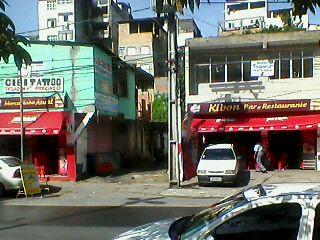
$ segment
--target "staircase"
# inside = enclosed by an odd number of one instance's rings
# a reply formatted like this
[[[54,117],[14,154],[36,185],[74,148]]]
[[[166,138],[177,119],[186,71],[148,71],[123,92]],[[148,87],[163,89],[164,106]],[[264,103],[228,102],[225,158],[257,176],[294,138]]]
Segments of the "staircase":
[[[309,160],[303,160],[303,164],[302,169],[307,170],[315,170],[316,168],[316,159],[313,159]]]

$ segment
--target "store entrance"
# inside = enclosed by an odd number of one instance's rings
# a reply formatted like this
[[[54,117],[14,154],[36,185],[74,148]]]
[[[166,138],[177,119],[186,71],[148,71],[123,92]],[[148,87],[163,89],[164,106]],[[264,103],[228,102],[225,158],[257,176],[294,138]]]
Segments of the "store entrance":
[[[271,163],[274,168],[289,169],[299,169],[302,161],[301,131],[269,131],[269,158]]]
[[[255,164],[253,148],[256,143],[261,141],[261,136],[260,132],[247,132],[227,133],[223,133],[213,133],[204,135],[200,137],[199,142],[202,142],[202,146],[200,154],[206,146],[210,144],[214,144],[229,143],[234,144],[235,149],[238,155],[242,157],[246,169],[255,169]]]

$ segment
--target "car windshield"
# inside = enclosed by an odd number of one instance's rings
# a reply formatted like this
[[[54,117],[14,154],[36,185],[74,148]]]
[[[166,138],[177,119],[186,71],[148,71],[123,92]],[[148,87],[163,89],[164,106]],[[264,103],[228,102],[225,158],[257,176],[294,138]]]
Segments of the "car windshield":
[[[21,165],[21,162],[16,158],[4,158],[0,160],[2,161],[6,164],[11,167],[16,167]]]
[[[235,158],[234,154],[232,150],[233,149],[206,149],[201,158],[201,159],[206,160],[234,160]]]
[[[243,192],[239,192],[227,198],[205,210],[196,215],[191,218],[184,228],[183,234],[181,236],[181,240],[186,239],[187,239],[195,233],[197,232],[207,225],[211,223],[215,220],[217,219],[224,214],[230,211],[236,207],[245,204],[247,201],[243,194]]]

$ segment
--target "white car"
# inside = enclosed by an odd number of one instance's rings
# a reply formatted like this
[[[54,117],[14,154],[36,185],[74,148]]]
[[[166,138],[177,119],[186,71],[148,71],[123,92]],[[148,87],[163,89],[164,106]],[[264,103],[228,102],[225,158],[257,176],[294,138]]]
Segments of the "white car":
[[[203,185],[209,183],[236,183],[238,177],[240,166],[240,159],[237,157],[232,144],[217,144],[211,145],[205,148],[200,158],[197,169],[197,173],[198,181],[199,185]]]
[[[268,240],[272,239],[291,240],[315,240],[320,239],[320,184],[296,183],[294,184],[281,184],[259,185],[245,189],[227,198],[205,210],[197,214],[176,219],[165,220],[141,226],[126,232],[115,238],[115,240],[193,240]]]
[[[21,162],[19,159],[11,156],[0,156],[0,197],[3,196],[4,192],[7,190],[18,190],[20,186],[22,183],[20,170]]]

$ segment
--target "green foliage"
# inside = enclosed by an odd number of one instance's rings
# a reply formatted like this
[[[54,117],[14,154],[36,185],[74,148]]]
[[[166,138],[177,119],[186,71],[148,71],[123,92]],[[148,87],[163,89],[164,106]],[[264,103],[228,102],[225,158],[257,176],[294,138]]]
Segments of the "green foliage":
[[[263,29],[259,32],[257,33],[268,33],[285,32],[299,31],[303,31],[305,30],[300,27],[294,26],[288,26],[280,27],[271,25],[269,28],[265,28]]]
[[[163,94],[157,93],[155,96],[153,104],[153,121],[156,122],[168,122],[168,96],[167,94]]]
[[[199,7],[201,0],[167,0],[169,4],[170,5],[174,7],[178,12],[182,13],[184,8],[188,8],[192,11],[190,12],[194,12],[195,7],[199,8]],[[157,0],[157,8],[159,9],[163,9],[163,6],[164,0]],[[210,1],[211,0],[207,0],[209,4]]]
[[[293,15],[301,16],[307,13],[307,10],[310,10],[314,15],[315,13],[315,8],[316,8],[320,7],[320,1],[318,0],[288,0],[293,3]]]
[[[320,7],[320,1],[318,0],[288,0],[289,3],[290,1],[293,5],[293,15],[297,16],[301,16],[307,13],[307,9],[308,10],[315,14],[315,8],[316,8]],[[199,6],[202,1],[200,0],[168,0],[169,4],[173,6],[177,9],[177,11],[182,13],[184,8],[189,8],[193,13],[195,6],[199,8]],[[157,3],[158,9],[162,9],[163,7],[164,0],[157,0]],[[208,3],[213,2],[215,2],[212,0],[207,0]]]
[[[20,42],[26,46],[29,46],[28,40],[22,36],[15,34],[15,25],[11,20],[5,13],[5,8],[8,3],[4,0],[0,0],[0,10],[3,10],[0,13],[0,62],[2,59],[5,63],[9,63],[9,58],[12,54],[16,65],[20,70],[23,64],[30,65],[32,61],[31,57],[25,49],[19,45]]]

